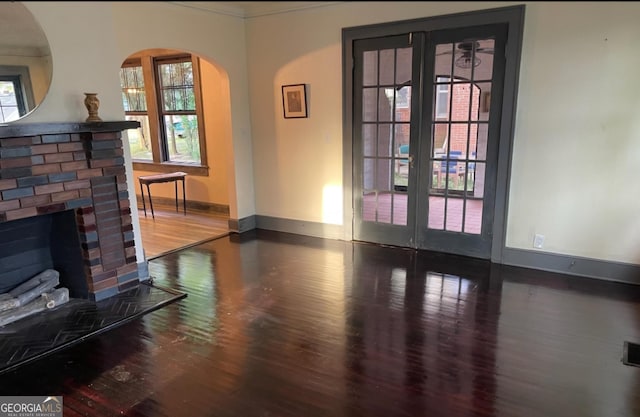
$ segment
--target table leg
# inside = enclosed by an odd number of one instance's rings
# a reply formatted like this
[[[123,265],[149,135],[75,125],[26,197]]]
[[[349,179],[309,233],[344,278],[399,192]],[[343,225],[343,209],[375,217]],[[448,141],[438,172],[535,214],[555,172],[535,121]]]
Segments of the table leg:
[[[185,216],[186,214],[186,197],[185,180],[186,179],[182,178],[183,198],[183,210]]]
[[[178,192],[177,181],[174,181],[175,199],[176,212],[178,212]]]
[[[146,207],[144,194],[144,190],[142,182],[140,182],[141,195],[143,204],[143,208],[145,216],[146,218],[147,216]]]
[[[146,185],[147,187],[147,192],[149,200],[152,216],[153,219],[155,219],[153,206],[151,192],[150,194],[150,189],[149,185],[151,185],[147,183]]]

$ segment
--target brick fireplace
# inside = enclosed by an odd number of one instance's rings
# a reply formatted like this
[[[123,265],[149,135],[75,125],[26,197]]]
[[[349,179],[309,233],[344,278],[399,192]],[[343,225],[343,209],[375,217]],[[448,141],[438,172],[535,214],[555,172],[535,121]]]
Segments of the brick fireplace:
[[[57,246],[69,246],[69,242],[76,242],[77,248],[64,253],[78,253],[78,265],[62,269],[60,283],[81,283],[74,293],[97,302],[139,285],[146,271],[142,262],[139,266],[137,261],[124,163],[121,132],[139,126],[138,122],[121,122],[20,124],[0,127],[0,227],[19,223],[20,227],[8,227],[19,241],[23,223],[29,223],[28,219],[40,219],[46,216],[66,212],[73,225],[70,229],[57,226],[61,221],[59,215],[45,224],[53,224],[54,234],[50,239],[53,253],[59,251]],[[19,248],[5,240],[13,234],[3,232],[0,238],[7,248]],[[0,280],[3,274],[17,277],[20,271],[0,271]],[[83,276],[64,277],[64,273]],[[63,234],[73,235],[70,239],[64,239]],[[67,261],[74,256],[62,255]],[[10,254],[12,260],[19,254]],[[0,262],[0,266],[11,262]]]

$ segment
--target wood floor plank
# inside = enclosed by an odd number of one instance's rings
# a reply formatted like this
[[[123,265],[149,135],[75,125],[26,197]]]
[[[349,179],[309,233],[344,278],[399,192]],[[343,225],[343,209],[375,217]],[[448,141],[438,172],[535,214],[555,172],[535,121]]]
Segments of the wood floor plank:
[[[213,214],[201,211],[189,210],[184,214],[175,210],[175,206],[154,204],[154,219],[148,208],[146,218],[143,209],[138,210],[143,247],[147,260],[158,256],[208,240],[229,234],[228,217]]]
[[[156,283],[186,292],[188,296],[124,326],[4,375],[0,382],[1,395],[62,395],[69,415],[156,417],[160,416],[279,417],[514,416],[518,417],[581,416],[640,416],[640,368],[621,363],[624,340],[640,342],[640,286],[528,270],[460,257],[258,230],[231,235],[151,260],[150,269]]]

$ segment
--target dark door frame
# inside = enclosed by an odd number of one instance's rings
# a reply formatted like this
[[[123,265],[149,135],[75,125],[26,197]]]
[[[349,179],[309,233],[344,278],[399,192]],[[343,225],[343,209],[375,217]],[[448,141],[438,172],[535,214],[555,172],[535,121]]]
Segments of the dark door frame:
[[[505,68],[503,98],[503,110],[500,120],[500,139],[497,166],[497,177],[492,238],[491,262],[501,263],[505,246],[509,181],[515,123],[517,93],[525,9],[524,5],[476,11],[447,15],[347,28],[342,29],[343,75],[343,218],[345,240],[353,240],[353,221],[354,217],[352,196],[353,188],[353,72],[354,65],[353,52],[353,40],[398,35],[414,32],[431,31],[501,23],[507,24],[507,40],[505,52]]]

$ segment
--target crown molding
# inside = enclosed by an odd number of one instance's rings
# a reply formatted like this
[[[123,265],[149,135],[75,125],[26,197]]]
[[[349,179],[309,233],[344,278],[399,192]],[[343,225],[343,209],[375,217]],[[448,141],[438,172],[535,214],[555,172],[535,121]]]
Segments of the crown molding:
[[[278,2],[214,2],[201,1],[187,2],[173,1],[169,3],[179,6],[198,10],[206,12],[236,17],[245,19],[271,15],[280,14],[329,6],[345,2],[288,2],[284,1]]]

